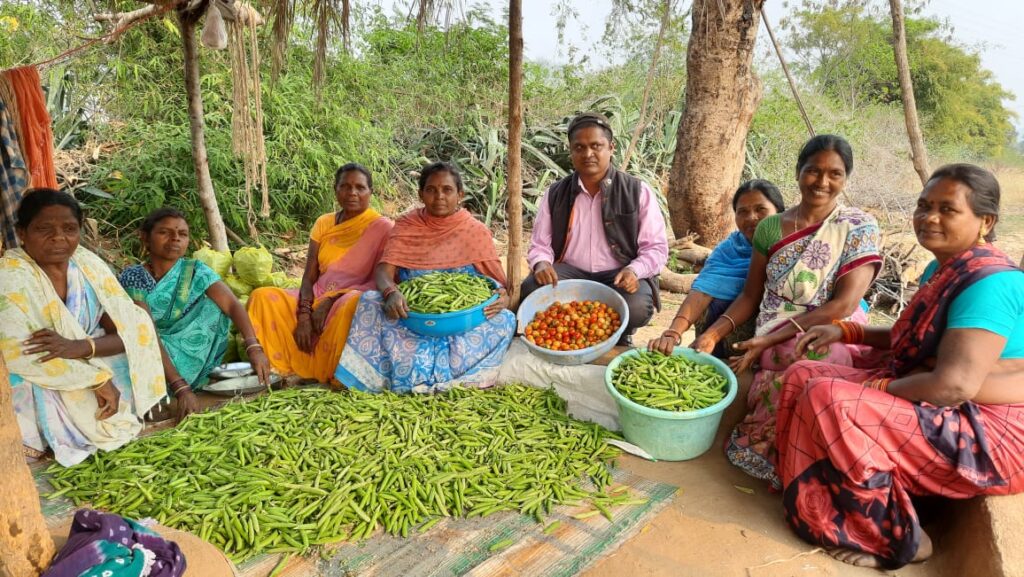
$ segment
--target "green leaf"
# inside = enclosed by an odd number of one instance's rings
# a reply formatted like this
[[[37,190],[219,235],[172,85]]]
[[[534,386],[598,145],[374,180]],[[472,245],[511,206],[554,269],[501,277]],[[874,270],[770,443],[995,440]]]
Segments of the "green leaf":
[[[822,353],[818,353],[808,349],[804,356],[809,360],[815,361],[819,361],[824,359],[828,356],[828,352]]]
[[[166,17],[162,20],[165,26],[171,33],[180,38],[180,31],[177,25],[169,18]]]

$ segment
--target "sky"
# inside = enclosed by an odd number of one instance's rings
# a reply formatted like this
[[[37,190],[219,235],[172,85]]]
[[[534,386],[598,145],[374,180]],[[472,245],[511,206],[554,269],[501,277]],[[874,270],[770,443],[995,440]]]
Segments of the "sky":
[[[981,52],[983,66],[993,72],[997,80],[1005,89],[1017,95],[1017,99],[1005,104],[1018,115],[1015,122],[1019,133],[1024,133],[1024,53],[1017,39],[1020,23],[1024,21],[1024,0],[929,0],[924,9],[925,14],[947,19],[953,27],[953,36],[959,43],[976,48]],[[569,55],[567,46],[559,44],[555,18],[550,0],[523,0],[524,24],[524,45],[527,59],[554,62],[567,62]],[[587,0],[572,2],[577,14],[572,27],[566,34],[566,41],[584,49],[600,42],[605,20],[611,10],[612,0]],[[775,31],[779,33],[777,23],[786,10],[781,2],[768,0],[765,8]],[[477,4],[490,5],[494,16],[500,19],[508,0],[477,0]],[[758,34],[759,55],[768,52],[767,35],[762,27]],[[586,50],[592,55],[589,65],[598,66],[604,63],[596,51]],[[407,6],[409,0],[381,0],[380,4]]]

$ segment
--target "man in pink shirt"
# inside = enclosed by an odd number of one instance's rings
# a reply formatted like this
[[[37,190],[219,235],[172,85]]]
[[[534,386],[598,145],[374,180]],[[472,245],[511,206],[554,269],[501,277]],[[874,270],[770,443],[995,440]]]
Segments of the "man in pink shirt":
[[[549,188],[539,205],[527,258],[533,272],[521,285],[523,298],[543,285],[556,284],[561,279],[588,279],[612,286],[623,296],[629,306],[629,322],[619,345],[629,345],[636,329],[647,324],[660,304],[657,275],[668,259],[668,247],[664,220],[653,192],[646,183],[614,168],[611,164],[614,148],[613,134],[606,118],[601,114],[585,113],[573,118],[567,130],[574,172]]]

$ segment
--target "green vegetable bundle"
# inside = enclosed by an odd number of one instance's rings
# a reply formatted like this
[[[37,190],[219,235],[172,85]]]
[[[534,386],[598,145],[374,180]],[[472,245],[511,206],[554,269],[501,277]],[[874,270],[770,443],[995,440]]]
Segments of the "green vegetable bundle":
[[[273,256],[265,247],[242,247],[234,253],[233,260],[234,269],[240,279],[249,286],[260,287],[272,285]]]
[[[427,274],[404,281],[398,285],[411,311],[421,313],[445,313],[463,310],[479,305],[490,298],[493,290],[490,281],[485,277],[464,273],[437,272]]]
[[[230,252],[220,252],[208,247],[204,247],[194,252],[192,257],[204,263],[212,269],[222,278],[226,277],[230,272],[232,264],[232,256]]]
[[[305,552],[315,545],[366,538],[380,527],[391,534],[405,536],[418,525],[422,532],[445,516],[484,516],[501,511],[516,511],[542,518],[553,506],[588,499],[606,517],[611,506],[640,503],[621,487],[605,492],[611,476],[605,464],[619,453],[605,442],[609,434],[597,426],[568,419],[563,401],[550,391],[515,385],[495,390],[455,389],[444,395],[410,395],[337,393],[320,390],[288,390],[190,417],[176,428],[140,439],[115,452],[99,453],[73,468],[51,467],[48,472],[56,494],[131,518],[151,517],[168,526],[189,531],[223,549],[235,562],[266,552]],[[583,490],[579,483],[589,477],[598,491]]]
[[[240,278],[233,275],[228,275],[222,278],[223,280],[237,298],[248,296],[254,288],[240,279]]]
[[[641,405],[652,408],[671,411],[690,411],[702,409],[718,403],[726,396],[728,380],[711,365],[695,362],[678,355],[667,356],[656,352],[642,351],[623,360],[613,372],[612,383],[623,396]]]

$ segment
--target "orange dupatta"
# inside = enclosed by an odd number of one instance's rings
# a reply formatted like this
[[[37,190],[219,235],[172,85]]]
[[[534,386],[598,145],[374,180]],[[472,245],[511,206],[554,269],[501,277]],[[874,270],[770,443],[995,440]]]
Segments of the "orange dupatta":
[[[53,136],[51,126],[51,120],[47,111],[45,98],[42,92],[38,70],[33,65],[9,70],[3,72],[11,87],[17,100],[17,107],[22,138],[20,146],[30,173],[30,187],[47,188],[58,189],[53,158]]]
[[[507,283],[505,273],[495,248],[491,234],[484,224],[475,219],[465,208],[445,217],[433,217],[424,207],[409,212],[399,217],[390,233],[381,261],[404,268],[421,270],[454,268],[472,264],[480,272],[494,279],[503,286]]]

